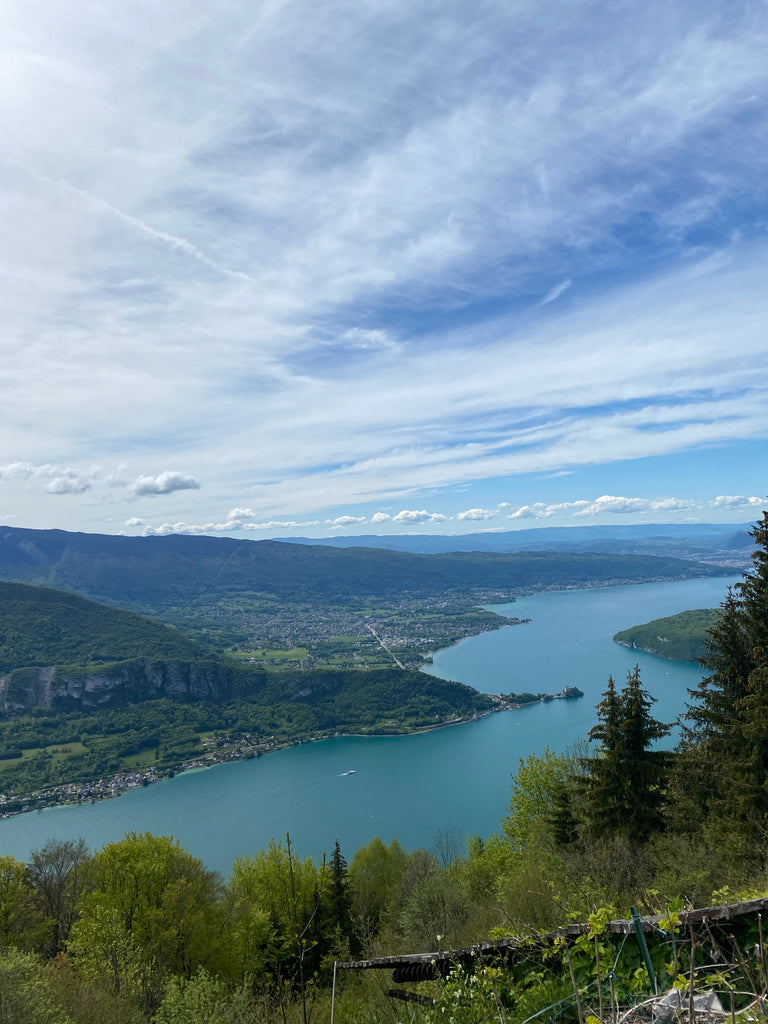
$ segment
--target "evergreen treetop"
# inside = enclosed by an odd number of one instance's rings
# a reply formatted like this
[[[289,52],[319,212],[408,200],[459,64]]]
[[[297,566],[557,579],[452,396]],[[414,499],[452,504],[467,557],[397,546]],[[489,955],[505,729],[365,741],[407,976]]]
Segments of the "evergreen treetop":
[[[719,808],[721,813],[730,814],[749,830],[768,819],[768,512],[750,531],[756,546],[752,555],[753,567],[729,592],[721,607],[718,621],[712,630],[702,665],[708,673],[697,689],[690,691],[694,702],[688,709],[687,741],[699,745],[708,766],[709,785],[702,795],[703,810]]]
[[[652,749],[653,742],[668,734],[669,727],[652,717],[650,709],[655,700],[641,687],[638,665],[628,674],[626,687],[618,694],[613,679],[609,677],[608,687],[597,709],[598,723],[590,732],[590,742],[596,741],[601,745],[596,756],[582,759],[582,767],[587,770],[582,782],[586,797],[588,830],[597,834],[616,833],[641,843],[663,826],[661,813],[669,752]]]

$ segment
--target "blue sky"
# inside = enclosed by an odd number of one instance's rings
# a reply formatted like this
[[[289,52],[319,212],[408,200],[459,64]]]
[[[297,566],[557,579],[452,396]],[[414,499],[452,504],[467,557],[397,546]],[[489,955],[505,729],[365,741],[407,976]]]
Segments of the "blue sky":
[[[178,0],[164,5],[151,0],[6,0],[0,8],[0,160],[2,309],[0,520],[8,525],[112,533],[215,533],[254,537],[490,529],[612,522],[748,521],[760,515],[766,495],[768,344],[768,6],[764,3],[435,2]]]

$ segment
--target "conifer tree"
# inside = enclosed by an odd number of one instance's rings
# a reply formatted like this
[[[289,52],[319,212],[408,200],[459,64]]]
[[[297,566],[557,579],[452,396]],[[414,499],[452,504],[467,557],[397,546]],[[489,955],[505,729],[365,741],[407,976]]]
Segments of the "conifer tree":
[[[768,821],[768,512],[750,531],[757,547],[752,555],[753,567],[729,592],[721,607],[718,622],[711,631],[702,665],[709,673],[691,694],[696,702],[688,708],[688,743],[696,745],[707,767],[708,786],[702,789],[700,802],[704,811],[715,810],[722,814],[732,813],[749,830]]]
[[[355,931],[352,910],[352,897],[348,875],[348,867],[337,839],[329,866],[328,921],[330,929],[340,939],[346,942],[351,956],[359,951],[359,945]]]
[[[609,676],[607,688],[596,708],[598,723],[589,732],[590,743],[597,742],[600,746],[598,756],[582,759],[582,767],[587,768],[587,776],[583,781],[586,788],[591,830],[600,831],[605,828],[612,829],[623,815],[621,810],[625,799],[625,776],[619,761],[621,745],[621,712],[619,696],[615,688],[613,677]]]
[[[668,734],[670,728],[651,716],[651,706],[655,701],[641,686],[638,665],[628,675],[626,687],[618,694],[612,677],[597,709],[598,723],[590,732],[590,742],[597,741],[600,745],[597,756],[581,759],[587,775],[583,778],[587,808],[589,830],[597,834],[618,833],[635,842],[644,842],[655,831],[663,827],[661,811],[669,753],[651,748],[654,741]]]

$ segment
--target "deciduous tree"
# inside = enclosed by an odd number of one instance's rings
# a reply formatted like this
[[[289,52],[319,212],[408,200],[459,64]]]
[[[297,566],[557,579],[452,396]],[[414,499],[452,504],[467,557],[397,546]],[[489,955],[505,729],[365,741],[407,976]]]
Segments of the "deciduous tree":
[[[63,949],[76,916],[78,901],[91,885],[92,856],[84,840],[68,840],[50,839],[39,849],[31,852],[29,867],[29,878],[34,890],[38,905],[45,916],[53,922],[45,950],[49,957]]]
[[[219,885],[217,877],[170,837],[129,833],[123,841],[106,845],[94,857],[94,888],[82,899],[80,919],[73,925],[69,945],[70,950],[85,968],[110,981],[116,993],[133,988],[148,1012],[155,1008],[161,996],[164,979],[171,974],[189,977],[212,956],[216,945]]]

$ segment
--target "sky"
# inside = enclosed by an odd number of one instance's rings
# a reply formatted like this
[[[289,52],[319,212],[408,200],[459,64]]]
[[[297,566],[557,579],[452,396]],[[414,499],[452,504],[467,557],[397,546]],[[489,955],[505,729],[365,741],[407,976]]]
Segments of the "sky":
[[[0,7],[0,339],[0,524],[126,534],[208,533],[253,538],[425,532],[458,533],[540,526],[654,522],[747,522],[761,516],[768,490],[768,4],[761,2],[426,0],[5,0]]]

